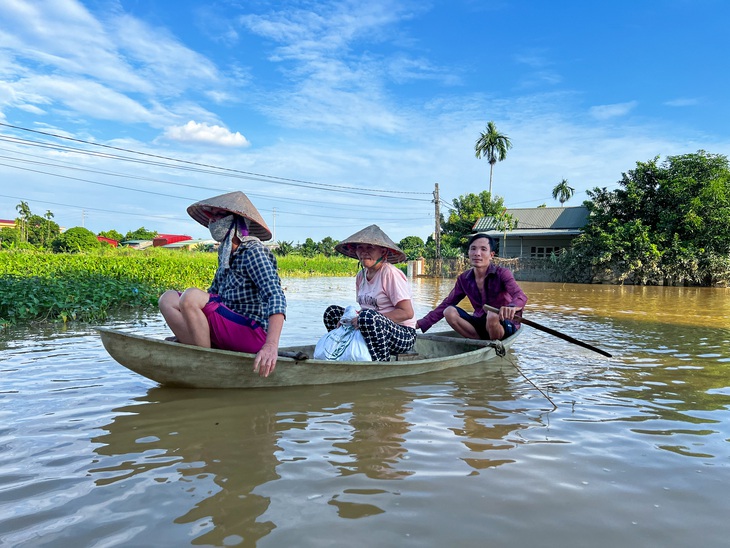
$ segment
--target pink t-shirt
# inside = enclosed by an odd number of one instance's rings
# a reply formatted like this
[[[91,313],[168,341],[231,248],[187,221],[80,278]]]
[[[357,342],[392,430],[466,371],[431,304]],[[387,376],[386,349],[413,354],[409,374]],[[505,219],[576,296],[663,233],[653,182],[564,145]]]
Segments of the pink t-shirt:
[[[367,280],[363,269],[359,272],[356,278],[357,302],[364,309],[373,309],[381,313],[392,312],[398,302],[412,299],[408,282],[404,272],[389,263],[385,263],[376,273],[372,280]],[[416,328],[416,321],[415,317],[397,323],[401,325]]]

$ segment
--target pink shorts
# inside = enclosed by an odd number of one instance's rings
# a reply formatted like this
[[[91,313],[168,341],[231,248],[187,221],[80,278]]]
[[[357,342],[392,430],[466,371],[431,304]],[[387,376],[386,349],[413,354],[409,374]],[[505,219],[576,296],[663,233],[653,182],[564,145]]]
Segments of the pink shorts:
[[[203,312],[208,320],[210,328],[211,344],[213,348],[252,353],[257,353],[265,343],[267,332],[254,320],[246,317],[233,311],[221,303],[219,295],[211,295],[209,301],[204,307]]]

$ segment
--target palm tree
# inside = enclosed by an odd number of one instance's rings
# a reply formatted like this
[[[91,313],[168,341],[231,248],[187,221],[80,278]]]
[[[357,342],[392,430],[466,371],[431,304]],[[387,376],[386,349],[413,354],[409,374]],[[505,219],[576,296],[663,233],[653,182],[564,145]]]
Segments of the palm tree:
[[[16,210],[19,212],[20,216],[17,223],[19,227],[19,238],[21,242],[27,242],[28,238],[28,222],[31,216],[31,211],[29,207],[27,202],[22,201],[16,206]]]
[[[50,240],[50,234],[51,220],[54,216],[54,214],[49,210],[48,209],[46,213],[44,216],[47,221],[46,224],[47,229],[46,232],[46,239],[44,243],[44,245],[48,245],[48,241]]]
[[[575,193],[575,189],[569,186],[567,179],[563,179],[560,183],[554,187],[552,194],[553,198],[559,200],[561,204],[561,207],[564,207],[564,203],[570,199]]]
[[[486,131],[482,132],[475,144],[475,155],[479,160],[483,156],[487,159],[490,165],[489,194],[492,195],[492,188],[493,166],[498,161],[503,161],[506,157],[507,152],[512,146],[510,139],[505,135],[499,133],[493,121],[489,121],[487,125]]]

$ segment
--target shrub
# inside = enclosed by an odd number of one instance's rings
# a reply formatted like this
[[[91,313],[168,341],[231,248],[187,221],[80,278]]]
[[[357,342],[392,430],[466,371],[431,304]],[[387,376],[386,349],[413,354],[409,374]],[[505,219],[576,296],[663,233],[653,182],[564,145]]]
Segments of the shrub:
[[[61,234],[53,241],[52,245],[54,252],[58,253],[63,252],[67,252],[72,253],[97,249],[101,247],[100,243],[91,231],[83,227],[74,227]]]

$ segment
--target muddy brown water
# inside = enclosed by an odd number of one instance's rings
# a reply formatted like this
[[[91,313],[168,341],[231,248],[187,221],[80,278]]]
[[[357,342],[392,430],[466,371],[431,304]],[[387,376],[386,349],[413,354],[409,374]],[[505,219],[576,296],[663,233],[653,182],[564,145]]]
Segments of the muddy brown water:
[[[412,378],[320,387],[225,391],[165,389],[121,367],[106,354],[92,325],[12,329],[0,336],[0,546],[436,546],[701,547],[726,546],[730,533],[730,289],[634,287],[525,283],[529,318],[613,353],[612,360],[527,327],[505,360]],[[284,279],[290,307],[282,343],[311,342],[325,332],[320,317],[327,304],[350,304],[354,294],[352,278]],[[452,281],[419,279],[412,282],[417,313],[422,315],[449,292]],[[157,313],[116,319],[107,325],[160,336],[170,334]]]

